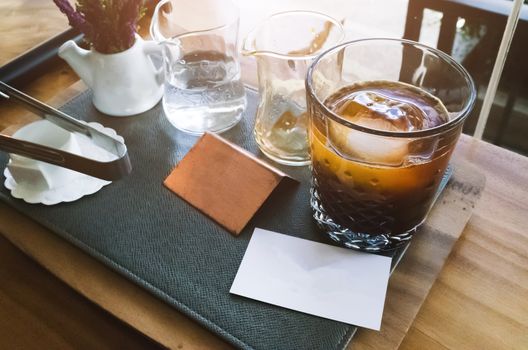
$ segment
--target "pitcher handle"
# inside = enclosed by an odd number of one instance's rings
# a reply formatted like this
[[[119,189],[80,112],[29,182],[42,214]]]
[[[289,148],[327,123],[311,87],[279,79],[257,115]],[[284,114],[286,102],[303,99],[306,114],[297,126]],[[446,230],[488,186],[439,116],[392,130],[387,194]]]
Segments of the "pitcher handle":
[[[160,85],[164,83],[164,79],[163,64],[157,67],[152,60],[152,56],[160,58],[158,59],[162,62],[163,49],[162,44],[156,42],[151,40],[143,41],[143,53],[150,59],[155,75],[157,81]]]
[[[256,33],[258,29],[258,27],[250,31],[243,40],[243,41],[241,49],[241,53],[245,56],[253,56],[257,54],[257,50],[255,45]]]

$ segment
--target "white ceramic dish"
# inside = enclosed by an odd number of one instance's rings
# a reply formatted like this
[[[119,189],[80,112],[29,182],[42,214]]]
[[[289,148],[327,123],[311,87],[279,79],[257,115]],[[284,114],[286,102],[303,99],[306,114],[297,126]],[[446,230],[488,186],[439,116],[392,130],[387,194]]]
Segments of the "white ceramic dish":
[[[52,205],[64,202],[71,202],[77,200],[86,195],[95,193],[111,182],[92,177],[78,172],[43,162],[16,155],[11,155],[10,160],[4,172],[5,179],[4,186],[11,191],[11,195],[32,204],[39,203],[47,205]],[[93,144],[89,138],[83,135],[70,133],[55,125],[45,120],[40,120],[23,127],[16,132],[13,137],[57,148],[101,161],[114,160],[116,156]],[[102,132],[122,140],[113,129],[105,127],[98,123],[90,122],[89,125]]]

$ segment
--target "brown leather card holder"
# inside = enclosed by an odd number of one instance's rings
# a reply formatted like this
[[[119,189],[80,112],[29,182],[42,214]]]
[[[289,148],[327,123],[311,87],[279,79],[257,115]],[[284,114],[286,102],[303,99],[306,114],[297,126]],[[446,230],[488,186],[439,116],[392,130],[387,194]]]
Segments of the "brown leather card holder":
[[[198,141],[164,181],[165,186],[233,234],[238,235],[280,182],[286,178],[291,179],[288,175],[258,159],[252,154],[241,148],[214,134],[206,133]]]

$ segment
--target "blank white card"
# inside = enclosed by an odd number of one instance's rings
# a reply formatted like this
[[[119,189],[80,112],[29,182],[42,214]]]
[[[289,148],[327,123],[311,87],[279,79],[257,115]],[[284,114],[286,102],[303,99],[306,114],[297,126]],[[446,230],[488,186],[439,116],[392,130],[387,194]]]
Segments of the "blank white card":
[[[390,274],[391,258],[328,245],[256,228],[250,241],[230,291],[231,293],[294,310],[346,323],[376,330],[380,329],[388,281]]]

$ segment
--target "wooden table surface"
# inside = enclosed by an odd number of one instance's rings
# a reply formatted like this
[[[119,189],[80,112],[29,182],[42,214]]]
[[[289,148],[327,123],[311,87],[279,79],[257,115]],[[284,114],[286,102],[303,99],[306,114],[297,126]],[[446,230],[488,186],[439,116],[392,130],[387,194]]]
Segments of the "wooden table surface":
[[[469,137],[463,137],[455,156],[472,164],[487,177],[486,187],[470,221],[456,245],[400,349],[528,349],[528,158]],[[156,344],[138,333],[80,295],[30,259],[0,235],[0,348],[4,349],[144,349],[157,348]],[[60,31],[65,25],[64,19],[54,11],[52,5],[39,0],[2,0],[0,7],[0,65],[44,39]],[[42,77],[25,87],[25,91],[42,100],[49,101],[79,79],[65,64],[43,74]],[[0,130],[32,119],[26,112],[9,103],[1,103],[0,108]],[[247,81],[254,81],[254,65],[244,60],[244,75]],[[9,224],[24,226],[29,219],[14,217]],[[17,27],[24,29],[16,33]],[[68,98],[62,93],[61,99]]]

